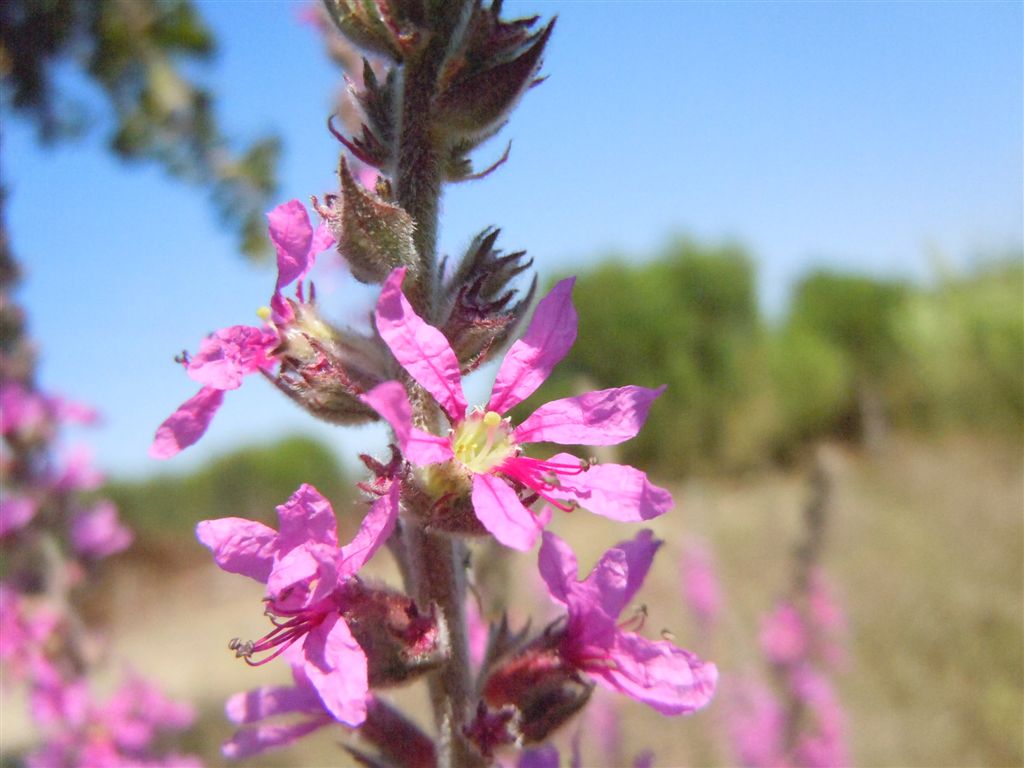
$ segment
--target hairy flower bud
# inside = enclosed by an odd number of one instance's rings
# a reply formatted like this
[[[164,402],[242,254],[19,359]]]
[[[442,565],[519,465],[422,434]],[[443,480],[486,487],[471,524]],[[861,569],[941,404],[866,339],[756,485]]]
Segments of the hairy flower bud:
[[[533,260],[525,258],[525,250],[504,255],[494,246],[500,230],[489,227],[474,238],[456,271],[445,284],[444,295],[447,302],[447,320],[442,329],[456,354],[464,373],[471,371],[487,360],[491,353],[500,350],[517,327],[533,298],[536,288],[536,277],[531,281],[529,289],[515,301],[517,290],[510,285],[512,280],[532,266]]]
[[[353,582],[346,592],[344,615],[347,625],[366,655],[368,664],[368,676],[371,687],[382,687],[404,683],[439,666],[445,659],[441,646],[438,622],[433,609],[427,614],[420,613],[412,599],[401,593],[379,586],[371,586],[361,582]]]
[[[494,717],[495,713],[512,708],[516,716],[508,721],[509,727],[515,729],[516,742],[535,743],[543,740],[573,717],[589,700],[594,684],[583,677],[572,664],[566,662],[559,651],[560,635],[549,630],[522,651],[494,667],[483,686],[483,700],[487,708],[486,714],[478,713],[477,719]],[[493,727],[488,730],[493,737]]]
[[[280,362],[280,369],[271,379],[279,389],[312,414],[331,423],[352,424],[374,420],[375,415],[359,398],[362,393],[375,386],[383,379],[387,364],[381,352],[371,339],[347,330],[337,329],[321,318],[313,301],[301,302],[286,300],[290,317],[287,321],[276,324],[280,340],[279,346],[271,352]]]
[[[481,4],[474,10],[464,48],[451,58],[441,76],[436,104],[438,122],[453,139],[477,137],[483,134],[493,134],[506,120],[508,115],[526,90],[536,83],[543,53],[554,26],[554,19],[538,32],[528,33],[529,28],[536,22],[536,17],[506,22],[499,20],[500,4],[485,7]]]
[[[403,37],[399,32],[390,11],[391,3],[379,0],[326,0],[325,5],[331,18],[343,35],[356,45],[368,51],[385,55],[397,62],[403,59]]]
[[[396,268],[405,266],[414,273],[418,271],[418,258],[412,235],[415,225],[408,213],[400,207],[385,201],[376,194],[363,188],[353,177],[343,156],[339,162],[340,194],[325,196],[326,206],[320,206],[314,199],[314,206],[325,219],[336,240],[339,253],[347,260],[354,278],[365,283],[380,283]]]

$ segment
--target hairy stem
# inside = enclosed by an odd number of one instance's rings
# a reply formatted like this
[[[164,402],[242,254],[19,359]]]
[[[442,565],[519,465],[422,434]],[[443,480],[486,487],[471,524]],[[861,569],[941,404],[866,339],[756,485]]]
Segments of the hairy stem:
[[[474,747],[464,738],[462,730],[470,709],[471,684],[464,609],[465,597],[465,546],[460,540],[426,530],[416,521],[425,519],[428,510],[413,510],[402,529],[409,584],[405,586],[423,608],[436,604],[447,631],[448,660],[429,678],[430,696],[439,735],[436,754],[438,768],[468,768],[484,764]],[[417,286],[408,286],[408,298],[428,321],[435,320],[433,288],[439,281],[436,248],[443,165],[442,148],[433,122],[432,103],[449,38],[438,33],[405,61],[401,93],[398,161],[394,182],[397,201],[417,223],[413,238],[421,258]],[[408,382],[417,426],[437,433],[441,416],[430,398],[416,383]]]

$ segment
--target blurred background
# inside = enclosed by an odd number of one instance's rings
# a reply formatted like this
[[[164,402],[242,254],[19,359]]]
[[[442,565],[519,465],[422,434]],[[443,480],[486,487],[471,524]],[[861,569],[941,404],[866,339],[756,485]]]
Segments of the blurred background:
[[[627,756],[651,746],[658,766],[734,764],[725,736],[730,680],[760,673],[759,622],[790,586],[794,550],[802,540],[814,458],[826,452],[830,478],[820,562],[846,612],[847,657],[835,676],[854,764],[883,766],[1018,765],[1024,763],[1024,470],[1024,223],[1024,58],[1021,3],[824,3],[510,2],[505,15],[560,16],[543,70],[551,77],[528,94],[499,138],[478,152],[478,167],[488,166],[512,139],[510,162],[484,180],[449,188],[443,201],[441,250],[457,256],[484,226],[501,226],[499,246],[532,254],[544,284],[575,273],[580,341],[530,405],[590,388],[668,384],[640,437],[617,453],[675,491],[678,508],[652,526],[667,542],[644,591],[650,634],[662,629],[722,669],[721,699],[697,717],[669,721],[633,702],[618,702]],[[191,534],[200,519],[236,515],[267,520],[300,482],[311,482],[332,500],[349,535],[357,525],[358,452],[386,453],[384,430],[318,425],[261,381],[231,392],[204,440],[165,465],[145,455],[156,426],[195,390],[172,358],[216,328],[254,321],[273,289],[261,214],[277,202],[335,190],[339,145],[325,127],[345,84],[315,21],[315,7],[296,2],[16,2],[4,3],[2,160],[5,234],[24,275],[19,295],[40,353],[39,384],[99,408],[105,423],[86,438],[138,543],[106,564],[87,608],[96,622],[108,622],[117,656],[202,709],[189,746],[217,765],[226,695],[274,679],[272,669],[251,670],[225,650],[228,639],[263,635],[259,586],[217,572]],[[694,620],[683,605],[680,559],[694,540],[714,553],[723,604],[714,631]],[[324,257],[313,276],[322,307],[337,322],[364,324],[375,295],[353,283],[340,260]],[[634,531],[580,515],[555,521],[588,569],[604,549]],[[253,765],[345,765],[336,733],[324,734]],[[501,598],[519,618],[546,612],[543,593],[527,581]],[[19,749],[18,713],[9,691],[4,702],[4,752]],[[469,392],[484,397],[495,369],[475,373]],[[531,556],[511,556],[509,568],[532,570]],[[376,574],[396,578],[383,556]],[[416,708],[414,690],[398,698]]]

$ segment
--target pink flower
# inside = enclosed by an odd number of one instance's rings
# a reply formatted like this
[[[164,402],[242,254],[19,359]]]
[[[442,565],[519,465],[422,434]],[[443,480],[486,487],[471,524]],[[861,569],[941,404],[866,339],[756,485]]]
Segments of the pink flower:
[[[398,484],[374,503],[351,544],[338,548],[336,519],[330,503],[311,486],[303,484],[284,505],[278,506],[280,532],[259,523],[239,518],[226,518],[201,522],[197,528],[198,539],[212,551],[219,566],[226,571],[245,575],[267,584],[267,610],[276,628],[256,642],[232,644],[237,653],[254,666],[268,662],[295,644],[301,648],[300,661],[303,673],[317,692],[325,708],[338,720],[356,727],[365,719],[368,688],[367,659],[344,620],[347,584],[389,536],[394,527],[398,510]],[[252,656],[267,653],[266,657],[254,662]]]
[[[331,247],[334,241],[327,227],[322,222],[314,232],[305,207],[299,200],[293,200],[279,206],[267,214],[270,236],[277,253],[278,276],[271,302],[271,326],[261,328],[239,325],[219,330],[202,341],[198,353],[186,362],[186,371],[192,379],[203,385],[199,392],[180,406],[158,429],[149,453],[154,458],[169,458],[197,441],[205,432],[223,401],[223,391],[239,388],[247,375],[272,371],[277,362],[274,351],[283,341],[282,334],[287,335],[286,325],[295,319],[294,310],[281,294],[282,289],[293,282],[299,281],[297,292],[301,302],[302,289],[301,282],[312,268],[317,255]]]
[[[700,624],[710,626],[715,620],[720,609],[721,596],[712,554],[706,543],[698,540],[690,540],[684,549],[681,564],[684,597],[690,609]]]
[[[53,481],[53,486],[56,491],[65,493],[96,490],[102,483],[105,476],[95,467],[90,449],[84,445],[76,445],[63,458],[63,466]]]
[[[133,541],[133,533],[119,521],[117,508],[111,501],[103,500],[91,508],[78,512],[72,520],[70,533],[72,546],[79,555],[94,559],[101,559],[126,549]]]
[[[552,514],[546,505],[536,516],[524,503],[524,499],[538,498],[567,512],[579,505],[597,514],[621,521],[647,520],[665,513],[673,505],[669,492],[650,483],[644,473],[632,467],[613,464],[592,466],[564,452],[544,461],[523,455],[523,446],[537,441],[571,445],[614,445],[635,436],[646,419],[650,406],[665,388],[653,389],[631,386],[597,391],[544,404],[515,429],[502,415],[534,392],[568,351],[576,337],[577,319],[571,300],[572,280],[561,281],[539,304],[525,336],[513,344],[502,361],[487,407],[469,410],[462,389],[458,359],[442,332],[420,318],[401,292],[405,269],[394,270],[385,283],[375,313],[379,334],[408,373],[436,399],[452,426],[446,436],[432,435],[413,426],[411,408],[405,388],[396,381],[382,383],[361,398],[391,424],[402,452],[411,463],[420,467],[443,464],[424,476],[445,493],[470,493],[475,514],[484,527],[506,546],[528,551]]]
[[[808,644],[804,622],[797,608],[788,602],[781,602],[774,611],[763,619],[760,636],[761,647],[765,655],[772,663],[782,665],[792,664],[803,658],[807,652]]]
[[[10,495],[0,500],[0,538],[27,525],[35,516],[38,510],[38,502],[31,497],[22,495]]]
[[[739,680],[735,690],[737,700],[732,709],[729,727],[729,735],[739,763],[748,768],[785,768],[790,764],[785,755],[786,712],[771,689],[759,682],[751,680]]]
[[[7,436],[16,435],[23,439],[29,438],[41,432],[48,426],[51,414],[47,400],[42,396],[25,388],[22,384],[12,381],[7,381],[0,384],[0,434]]]
[[[626,629],[630,622],[617,624],[618,615],[640,587],[660,545],[650,530],[643,530],[631,541],[622,542],[606,552],[587,578],[577,581],[578,563],[568,544],[550,532],[544,532],[539,558],[540,571],[553,599],[567,606],[568,618],[559,647],[563,659],[576,668],[589,674],[602,686],[625,694],[666,715],[686,714],[705,706],[713,696],[718,674],[715,664],[703,662],[691,653],[665,641],[650,641]]]

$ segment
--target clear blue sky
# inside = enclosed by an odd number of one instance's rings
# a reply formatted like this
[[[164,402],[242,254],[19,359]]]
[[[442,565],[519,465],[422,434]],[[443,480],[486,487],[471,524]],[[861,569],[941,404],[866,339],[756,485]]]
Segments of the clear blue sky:
[[[560,15],[545,64],[550,80],[528,95],[501,137],[514,139],[511,161],[487,180],[452,189],[445,195],[442,248],[455,253],[484,225],[499,224],[505,248],[527,248],[545,273],[583,266],[611,250],[641,258],[655,253],[673,234],[743,242],[757,258],[764,304],[774,314],[783,308],[788,285],[813,265],[926,278],[934,253],[957,265],[1022,243],[1022,4],[1018,2],[587,2],[506,2],[508,14]],[[119,474],[185,468],[244,440],[270,440],[287,428],[312,428],[312,422],[257,379],[231,394],[204,440],[162,468],[145,456],[154,428],[196,388],[170,360],[216,327],[256,322],[255,309],[267,302],[274,276],[236,256],[232,236],[220,229],[204,195],[167,179],[153,167],[123,167],[103,150],[103,123],[84,141],[42,151],[27,128],[6,115],[2,148],[11,240],[28,273],[20,293],[42,353],[42,385],[93,404],[105,412],[106,426],[89,436],[102,467]],[[298,23],[298,2],[224,0],[198,4],[220,41],[220,56],[199,74],[216,89],[222,123],[242,139],[273,129],[284,138],[281,201],[333,189],[338,146],[323,127],[339,79],[311,29]],[[328,271],[316,281],[334,318],[354,318],[369,305],[365,292],[352,299],[344,274]],[[383,443],[379,431],[317,428],[344,452]],[[501,140],[481,151],[481,166],[501,152]]]

